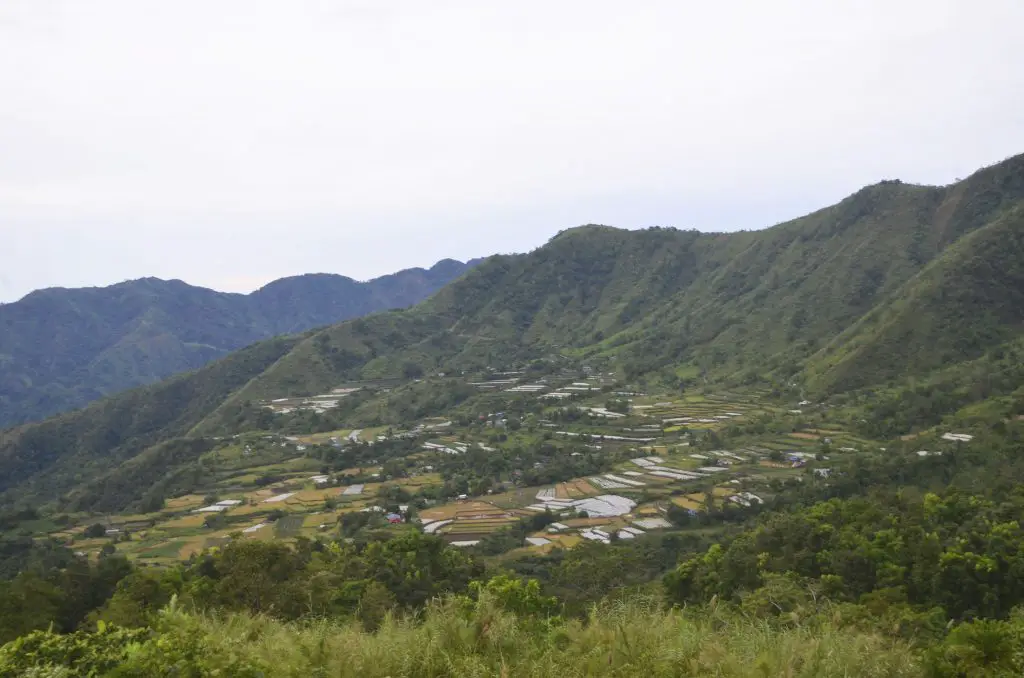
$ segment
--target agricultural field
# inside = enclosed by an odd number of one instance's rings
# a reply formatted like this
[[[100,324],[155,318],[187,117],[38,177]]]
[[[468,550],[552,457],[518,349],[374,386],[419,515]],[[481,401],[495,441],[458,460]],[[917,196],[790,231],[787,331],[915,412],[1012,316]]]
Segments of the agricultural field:
[[[455,544],[467,545],[550,512],[556,528],[531,531],[518,551],[526,553],[571,547],[585,540],[633,539],[651,530],[676,529],[666,518],[674,511],[700,517],[712,506],[754,507],[773,495],[772,483],[798,476],[823,453],[847,455],[872,446],[810,406],[806,416],[796,407],[768,402],[763,393],[663,394],[608,393],[609,376],[562,376],[516,389],[522,378],[503,374],[493,388],[480,386],[480,400],[492,411],[453,423],[454,417],[433,417],[405,427],[352,427],[287,436],[253,432],[224,441],[202,459],[208,472],[202,485],[183,495],[167,498],[159,512],[74,518],[74,526],[58,526],[42,522],[35,527],[94,555],[108,542],[128,557],[155,564],[186,558],[234,539],[287,539],[337,535],[342,518],[354,513],[370,513],[376,530],[390,526],[389,512]],[[529,467],[494,475],[477,496],[451,484],[461,476],[481,473],[492,456],[516,465],[521,455],[510,450],[544,450]],[[536,404],[513,430],[503,412],[511,398]],[[590,469],[543,482],[544,474],[529,471],[551,464]],[[85,540],[83,530],[98,519],[109,534]],[[350,464],[335,466],[329,460],[357,451]],[[615,399],[627,406],[610,411]],[[398,457],[386,450],[403,449]]]

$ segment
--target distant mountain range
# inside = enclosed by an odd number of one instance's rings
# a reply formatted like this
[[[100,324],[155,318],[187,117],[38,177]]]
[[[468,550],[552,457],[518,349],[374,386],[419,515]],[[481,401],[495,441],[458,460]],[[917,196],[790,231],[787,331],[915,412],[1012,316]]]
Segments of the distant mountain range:
[[[248,295],[223,293],[174,281],[146,278],[100,288],[36,290],[17,302],[0,306],[0,427],[38,419],[84,405],[98,398],[196,368],[252,343],[278,335],[297,333],[378,311],[407,307],[418,303],[474,266],[479,260],[464,263],[446,258],[428,269],[412,268],[361,283],[342,275],[314,274],[279,279]]]
[[[812,398],[860,398],[876,409],[880,438],[903,434],[909,427],[893,405],[918,408],[912,421],[937,423],[944,414],[986,399],[1022,397],[1024,382],[1024,160],[1024,154],[986,168],[955,184],[939,187],[885,181],[863,188],[837,204],[789,222],[755,232],[707,233],[661,228],[630,231],[601,226],[572,227],[528,254],[490,257],[460,277],[469,265],[446,263],[436,278],[423,271],[412,273],[413,284],[371,282],[382,293],[357,296],[352,280],[308,277],[277,283],[248,297],[221,295],[175,283],[140,282],[102,290],[40,292],[0,312],[0,338],[6,358],[3,392],[27,412],[59,409],[127,385],[202,364],[235,346],[383,307],[404,305],[457,277],[424,301],[406,310],[376,313],[298,335],[290,334],[254,344],[194,371],[97,402],[82,410],[0,433],[0,493],[40,500],[59,499],[72,508],[106,511],[141,505],[180,490],[204,471],[198,461],[212,437],[264,429],[275,422],[260,400],[324,393],[340,384],[387,379],[400,385],[353,400],[344,415],[344,426],[402,425],[449,411],[478,393],[459,381],[461,372],[543,366],[566,361],[594,366],[630,385],[673,389],[798,387]]]

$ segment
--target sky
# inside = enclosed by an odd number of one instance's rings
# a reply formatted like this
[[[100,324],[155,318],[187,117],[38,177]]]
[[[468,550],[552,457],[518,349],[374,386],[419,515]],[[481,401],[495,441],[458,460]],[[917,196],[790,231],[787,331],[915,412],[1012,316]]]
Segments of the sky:
[[[1018,46],[1024,11],[1021,0],[725,0],[721,2],[568,0],[555,2],[223,0],[4,0],[0,5],[0,303],[42,287],[104,285],[150,275],[224,290],[247,292],[280,276],[326,271],[363,279],[440,260],[533,250],[562,229],[590,222],[634,228],[657,225],[715,231],[762,228],[813,211],[883,178],[942,185],[1024,150],[1024,59]]]

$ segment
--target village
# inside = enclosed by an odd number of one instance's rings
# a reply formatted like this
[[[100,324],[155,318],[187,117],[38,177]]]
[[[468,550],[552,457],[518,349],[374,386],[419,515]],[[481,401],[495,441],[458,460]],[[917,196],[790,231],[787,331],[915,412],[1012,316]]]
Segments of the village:
[[[666,530],[714,529],[716,521],[756,513],[791,482],[828,482],[833,460],[879,447],[835,426],[785,431],[786,424],[814,405],[773,403],[762,393],[652,394],[617,387],[611,375],[587,373],[528,379],[518,372],[497,372],[465,381],[480,393],[488,412],[467,418],[465,409],[411,423],[408,427],[380,426],[300,434],[253,432],[224,439],[202,461],[213,472],[204,486],[167,499],[159,512],[129,515],[73,516],[74,524],[50,532],[87,556],[114,549],[142,563],[160,564],[181,560],[237,539],[354,538],[366,530],[415,529],[441,538],[454,547],[475,549],[496,535],[519,535],[507,557],[572,547],[584,541],[608,544]],[[307,411],[327,412],[362,388],[348,384],[322,396],[274,398],[262,405],[281,418]],[[941,445],[968,443],[971,435],[943,431],[932,451],[919,450],[917,456],[941,455]],[[510,465],[506,471],[486,471],[497,460]],[[533,463],[515,462],[529,452]],[[721,445],[723,438],[739,444]]]

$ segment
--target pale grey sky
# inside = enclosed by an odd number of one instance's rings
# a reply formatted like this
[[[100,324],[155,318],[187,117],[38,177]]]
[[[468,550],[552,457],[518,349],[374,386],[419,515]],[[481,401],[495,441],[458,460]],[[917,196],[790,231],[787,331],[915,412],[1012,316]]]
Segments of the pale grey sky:
[[[38,287],[100,285],[150,275],[243,292],[280,276],[324,270],[364,278],[437,260],[533,249],[562,228],[592,222],[628,227],[667,225],[713,231],[763,227],[819,208],[883,177],[941,184],[1024,150],[1024,61],[1019,46],[1024,13],[1022,0],[807,0],[486,2],[239,0],[4,0],[0,5],[0,301],[10,301]]]

